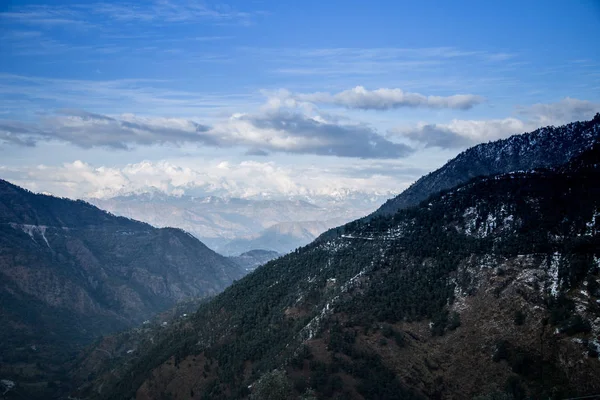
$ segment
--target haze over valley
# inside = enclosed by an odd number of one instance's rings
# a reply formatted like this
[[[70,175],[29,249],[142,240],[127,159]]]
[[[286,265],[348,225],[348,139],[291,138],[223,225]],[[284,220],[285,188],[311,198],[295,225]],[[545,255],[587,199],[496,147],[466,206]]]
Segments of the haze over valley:
[[[220,197],[216,196],[194,197],[185,195],[179,196],[166,195],[160,192],[153,192],[101,199],[87,199],[93,204],[112,213],[144,221],[159,227],[178,227],[191,233],[214,250],[225,255],[236,255],[255,249],[263,249],[282,253],[286,253],[309,243],[326,230],[340,225],[370,213],[380,206],[390,195],[382,195],[363,193],[339,193],[331,196],[309,197],[297,197],[274,199]]]

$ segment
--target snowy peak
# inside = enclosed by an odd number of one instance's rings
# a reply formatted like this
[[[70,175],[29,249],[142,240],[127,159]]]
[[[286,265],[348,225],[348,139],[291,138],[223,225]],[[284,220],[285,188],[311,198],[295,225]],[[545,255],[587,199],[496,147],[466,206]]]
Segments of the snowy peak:
[[[197,197],[184,195],[175,197],[157,193],[124,196],[106,199],[89,199],[92,203],[115,214],[144,221],[154,226],[161,227],[171,226],[181,228],[193,234],[213,249],[223,254],[232,255],[258,248],[268,249],[281,253],[286,253],[298,247],[308,244],[324,231],[370,213],[381,204],[384,198],[345,190],[338,198],[325,197],[303,198],[257,199],[213,196]]]

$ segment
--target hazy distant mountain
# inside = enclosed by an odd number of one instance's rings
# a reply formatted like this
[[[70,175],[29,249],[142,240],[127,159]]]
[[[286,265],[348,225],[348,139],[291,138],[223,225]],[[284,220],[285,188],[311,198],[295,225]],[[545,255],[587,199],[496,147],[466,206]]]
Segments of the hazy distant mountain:
[[[247,271],[252,271],[259,266],[264,264],[272,260],[281,256],[282,255],[274,251],[265,250],[259,249],[244,252],[238,256],[232,256],[227,258],[234,262]]]
[[[314,240],[318,235],[327,230],[347,222],[345,218],[332,219],[334,220],[320,221],[290,222],[284,222],[276,224],[255,235],[235,239],[230,241],[223,246],[219,248],[219,252],[226,255],[237,254],[258,248],[265,249],[283,254],[287,253],[299,247],[306,245]]]
[[[284,253],[307,244],[324,231],[369,213],[378,207],[389,196],[379,195],[370,195],[349,191],[341,191],[330,196],[315,197],[308,199],[291,198],[287,199],[265,199],[259,198],[247,199],[210,196],[202,197],[184,196],[176,197],[154,192],[115,197],[107,199],[89,199],[90,202],[115,214],[143,221],[158,227],[178,227],[191,233],[214,250],[226,255],[234,255],[257,248],[266,249]]]

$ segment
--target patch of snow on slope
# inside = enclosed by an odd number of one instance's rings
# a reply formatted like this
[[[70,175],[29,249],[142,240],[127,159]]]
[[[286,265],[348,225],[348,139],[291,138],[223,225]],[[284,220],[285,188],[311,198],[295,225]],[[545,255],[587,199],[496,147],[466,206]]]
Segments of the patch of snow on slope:
[[[524,284],[531,289],[535,289],[537,282],[540,294],[543,294],[543,284],[538,283],[543,282],[543,272],[537,269],[531,268],[527,268],[520,271],[515,281]]]
[[[363,236],[345,235],[341,235],[342,238],[349,239],[353,239],[370,240],[374,240],[374,238],[372,237]]]
[[[468,207],[463,214],[463,217],[465,221],[465,226],[464,230],[465,234],[469,235],[473,235],[476,229],[477,213],[477,211],[475,207]]]
[[[337,295],[328,302],[326,304],[318,315],[317,315],[304,327],[303,327],[299,333],[300,340],[304,342],[309,340],[313,338],[317,334],[320,327],[321,322],[327,315],[332,313],[334,309],[333,305],[338,299]]]
[[[350,245],[348,242],[340,241],[328,241],[321,246],[323,250],[335,253],[346,248]],[[341,236],[344,237],[344,235]]]
[[[14,381],[13,381],[6,379],[2,379],[1,381],[0,379],[0,384],[2,387],[3,391],[2,395],[4,396],[16,386]]]
[[[312,318],[306,326],[301,329],[298,335],[301,341],[305,342],[313,338],[317,333],[320,327],[321,322],[326,316],[334,311],[334,305],[339,301],[339,295],[336,295],[327,302],[319,314]],[[365,275],[367,269],[365,268],[358,273],[341,286],[340,291],[343,293],[358,283],[359,278]]]
[[[504,231],[511,230],[515,223],[514,217],[510,212],[506,210],[506,206],[503,204],[499,210],[495,210],[487,214],[487,216],[479,215],[476,207],[468,207],[463,214],[464,224],[464,233],[467,235],[479,238],[484,238],[495,233],[499,230]]]
[[[468,308],[468,306],[466,303],[466,298],[468,297],[467,293],[462,290],[456,282],[456,279],[453,278],[451,281],[452,284],[454,284],[454,302],[452,305],[452,309],[455,311],[460,312]]]
[[[478,229],[478,236],[483,238],[493,233],[497,226],[497,221],[495,216],[491,213],[487,216],[485,223]]]
[[[587,223],[586,224],[586,228],[585,235],[588,236],[592,236],[596,234],[597,233],[596,226],[596,219],[599,214],[597,210],[595,210],[591,220]]]
[[[10,226],[14,229],[20,228],[23,232],[28,234],[35,243],[37,243],[34,234],[37,233],[42,237],[47,246],[47,247],[51,249],[51,247],[45,235],[46,229],[47,231],[47,226],[42,225],[38,225],[22,224],[11,223]]]
[[[503,223],[503,225],[506,227],[510,227],[514,221],[514,219],[513,215],[508,215],[504,218]]]
[[[553,297],[558,297],[560,286],[560,282],[558,274],[559,273],[560,255],[558,252],[555,252],[550,260],[550,265],[547,273],[550,280],[550,292]]]
[[[367,269],[364,269],[350,279],[343,285],[342,285],[341,289],[342,293],[347,291],[357,283],[359,278],[365,274],[366,270]]]

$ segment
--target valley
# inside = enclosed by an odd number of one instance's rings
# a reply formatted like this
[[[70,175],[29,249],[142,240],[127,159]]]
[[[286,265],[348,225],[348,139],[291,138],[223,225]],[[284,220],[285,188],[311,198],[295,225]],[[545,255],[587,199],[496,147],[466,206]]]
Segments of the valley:
[[[0,2],[0,400],[600,400],[600,51],[600,1],[402,1],[84,0],[16,0]]]

